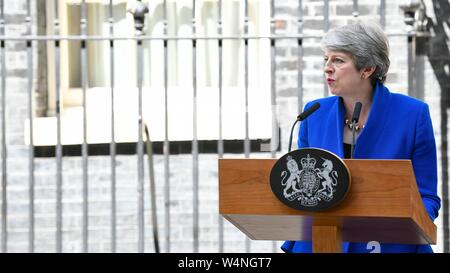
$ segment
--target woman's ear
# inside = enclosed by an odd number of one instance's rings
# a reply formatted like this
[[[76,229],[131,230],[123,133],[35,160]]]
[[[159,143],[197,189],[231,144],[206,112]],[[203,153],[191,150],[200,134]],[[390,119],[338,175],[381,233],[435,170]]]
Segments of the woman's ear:
[[[362,71],[361,77],[362,79],[366,79],[370,78],[373,73],[375,72],[376,68],[377,67],[365,67],[367,68],[363,68]]]

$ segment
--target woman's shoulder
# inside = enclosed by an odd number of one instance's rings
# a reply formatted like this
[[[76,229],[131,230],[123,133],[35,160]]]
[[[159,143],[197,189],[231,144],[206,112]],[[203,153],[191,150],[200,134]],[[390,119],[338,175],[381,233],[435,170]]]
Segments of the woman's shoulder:
[[[423,101],[413,97],[411,97],[407,95],[399,93],[391,93],[392,103],[392,107],[394,107],[408,111],[419,110],[421,110],[425,108],[428,108],[428,104]]]

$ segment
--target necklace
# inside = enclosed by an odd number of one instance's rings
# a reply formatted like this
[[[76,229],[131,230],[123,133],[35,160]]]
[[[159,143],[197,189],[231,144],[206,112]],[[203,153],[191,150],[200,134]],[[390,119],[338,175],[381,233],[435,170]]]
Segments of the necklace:
[[[347,127],[351,130],[353,129],[353,125],[351,121],[349,119],[345,119],[345,125],[347,125]],[[355,125],[355,131],[357,132],[364,128],[366,126],[364,125],[360,126],[357,122]]]

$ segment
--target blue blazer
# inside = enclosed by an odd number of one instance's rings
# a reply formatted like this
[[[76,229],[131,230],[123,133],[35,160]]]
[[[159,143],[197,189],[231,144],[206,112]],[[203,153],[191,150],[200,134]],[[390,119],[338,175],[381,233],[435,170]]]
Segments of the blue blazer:
[[[354,158],[367,159],[411,159],[419,191],[426,209],[432,221],[437,217],[440,206],[440,199],[437,195],[437,167],[436,148],[431,119],[427,104],[419,100],[400,94],[391,93],[383,84],[377,83],[374,92],[374,96],[371,109],[365,127],[356,141],[354,152]],[[343,158],[344,156],[343,143],[344,107],[342,97],[332,96],[307,103],[305,109],[315,102],[319,102],[321,106],[318,110],[301,123],[298,141],[298,147],[314,147],[328,150]],[[431,246],[427,245],[381,244],[381,252],[432,252]],[[280,248],[286,252],[312,252],[311,242],[287,241]],[[354,243],[344,242],[343,247],[343,252],[371,252],[366,247],[368,242]]]

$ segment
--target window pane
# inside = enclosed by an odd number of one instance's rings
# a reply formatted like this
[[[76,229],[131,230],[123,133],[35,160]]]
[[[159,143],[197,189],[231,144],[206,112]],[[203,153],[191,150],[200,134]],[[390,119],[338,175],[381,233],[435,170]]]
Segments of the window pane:
[[[191,140],[193,133],[193,42],[189,39],[167,41],[168,82],[169,140]],[[245,132],[245,72],[244,67],[245,55],[243,39],[224,39],[222,49],[223,138],[228,139],[243,139]],[[135,40],[114,40],[114,89],[116,100],[116,134],[118,142],[136,137],[137,123],[131,122],[137,118],[137,73],[136,60],[137,46]],[[208,40],[198,39],[196,50],[196,65],[198,120],[198,139],[218,139],[219,91],[219,49],[217,40]],[[271,127],[270,82],[270,43],[268,39],[250,39],[248,43],[248,70],[249,122],[251,138],[271,138]],[[164,79],[165,75],[164,58],[164,40],[147,40],[142,43],[143,51],[143,84],[144,118],[149,124],[153,140],[159,141],[164,139]],[[103,127],[94,125],[97,122],[109,127],[109,104],[110,66],[111,66],[109,41],[87,41],[88,97],[88,114],[92,130]],[[81,109],[66,106],[81,106],[81,66],[80,42],[74,40],[68,47],[69,62],[68,71],[70,86],[65,95],[66,113],[81,116]],[[188,37],[192,35],[192,0],[167,1],[168,36],[173,37]],[[237,0],[222,1],[223,35],[238,37],[244,35],[244,2]],[[196,1],[196,35],[200,37],[217,35],[218,9],[218,1],[205,1]],[[109,1],[88,2],[87,9],[88,35],[109,36]],[[249,1],[249,35],[268,35],[270,26],[269,1]],[[146,36],[160,37],[164,36],[164,0],[148,2],[149,12],[146,17],[144,32]],[[113,3],[114,36],[134,36],[134,22],[125,2]],[[80,5],[68,4],[68,32],[72,35],[80,35]]]

